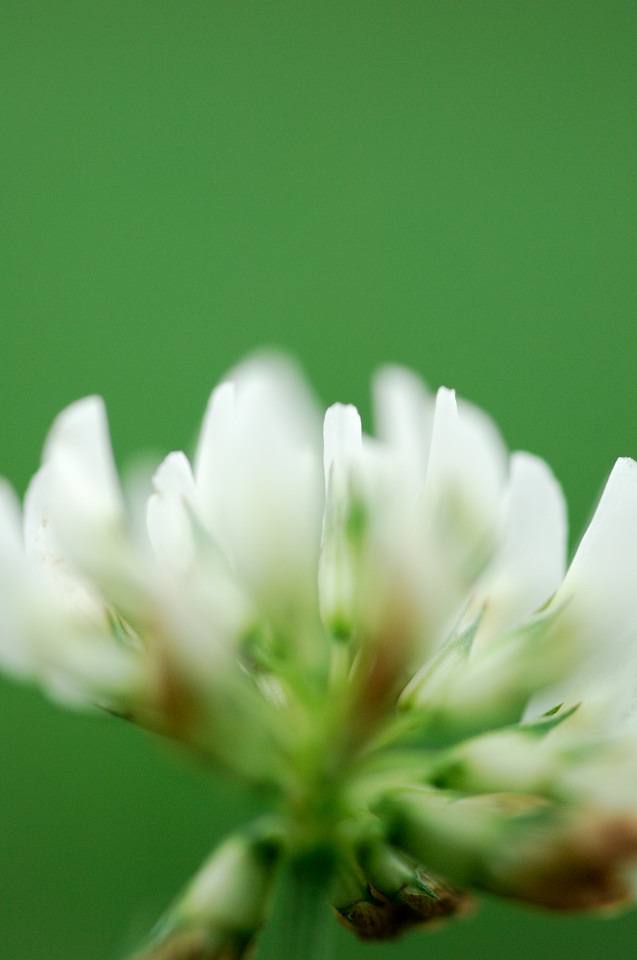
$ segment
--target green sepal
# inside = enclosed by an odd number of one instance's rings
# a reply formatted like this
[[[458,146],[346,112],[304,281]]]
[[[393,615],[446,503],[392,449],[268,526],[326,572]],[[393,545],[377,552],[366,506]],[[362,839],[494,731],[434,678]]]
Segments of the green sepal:
[[[427,700],[436,694],[442,684],[463,664],[468,660],[483,613],[482,609],[478,614],[464,629],[453,631],[423,671],[419,672],[405,689],[398,702],[398,711],[413,713],[414,717],[426,710]]]
[[[579,708],[582,704],[578,703],[560,713],[564,704],[559,704],[534,721],[517,725],[519,732],[540,738],[545,736],[573,715]]]
[[[484,733],[520,724],[530,696],[562,678],[570,662],[570,646],[567,637],[560,650],[552,633],[563,606],[557,606],[540,612],[521,627],[512,631],[483,650],[472,655],[472,643],[479,625],[479,616],[463,631],[452,638],[441,650],[425,673],[407,688],[399,704],[403,712],[383,738],[381,746],[407,747],[417,750],[439,750]],[[422,701],[423,692],[427,694],[426,702]]]

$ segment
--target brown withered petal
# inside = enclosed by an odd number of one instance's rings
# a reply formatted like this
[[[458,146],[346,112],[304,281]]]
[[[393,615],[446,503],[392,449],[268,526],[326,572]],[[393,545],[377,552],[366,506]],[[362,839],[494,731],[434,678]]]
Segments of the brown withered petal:
[[[572,910],[591,911],[628,905],[632,898],[632,889],[625,872],[637,854],[637,818],[628,814],[606,815],[592,812],[581,816],[574,823],[549,831],[543,836],[536,836],[537,843],[525,853],[525,861],[523,868],[511,866],[506,879],[500,871],[494,890],[555,910]]]
[[[418,868],[417,873],[418,881],[423,884],[435,894],[435,899],[424,892],[415,885],[409,884],[398,893],[398,898],[400,902],[409,907],[420,919],[420,923],[443,919],[453,916],[461,916],[471,911],[475,906],[475,898],[465,891],[453,885],[436,875]]]
[[[437,877],[419,869],[417,878],[436,895],[432,896],[415,885],[405,885],[398,893],[395,899],[389,900],[371,885],[368,890],[367,898],[335,911],[337,919],[357,935],[359,939],[366,941],[395,939],[413,928],[440,922],[448,918],[465,914],[474,906],[474,898]]]
[[[334,909],[336,917],[342,924],[355,933],[360,940],[367,941],[375,941],[395,939],[418,922],[416,915],[407,907],[372,898],[368,900],[361,900],[341,910]]]

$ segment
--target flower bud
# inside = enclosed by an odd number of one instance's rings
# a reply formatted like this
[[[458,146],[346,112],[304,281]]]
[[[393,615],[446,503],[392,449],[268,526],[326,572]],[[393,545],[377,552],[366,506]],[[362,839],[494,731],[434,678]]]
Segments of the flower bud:
[[[602,812],[568,805],[552,804],[538,796],[512,793],[486,794],[471,797],[433,796],[427,791],[410,791],[408,795],[385,802],[385,809],[394,843],[446,871],[454,880],[505,896],[557,910],[596,910],[626,906],[632,895],[630,869],[637,853],[637,819],[634,815]]]
[[[173,906],[159,923],[146,949],[136,956],[135,960],[216,960],[240,960],[263,921],[278,849],[276,832],[270,821],[259,821],[250,829],[233,835],[222,844],[202,867]]]
[[[393,939],[413,927],[441,920],[465,912],[471,901],[470,897],[439,877],[425,870],[386,844],[374,843],[361,852],[361,861],[368,883],[361,895],[347,905],[338,907],[338,918],[362,940],[376,940]]]

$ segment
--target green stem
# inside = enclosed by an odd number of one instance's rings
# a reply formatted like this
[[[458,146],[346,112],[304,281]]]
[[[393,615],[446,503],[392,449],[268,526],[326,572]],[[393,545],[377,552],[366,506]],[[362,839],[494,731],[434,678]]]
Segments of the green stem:
[[[332,857],[326,852],[318,851],[286,860],[282,866],[278,884],[275,890],[273,908],[264,930],[260,937],[255,960],[324,960],[328,957],[333,922],[327,900],[332,871]]]

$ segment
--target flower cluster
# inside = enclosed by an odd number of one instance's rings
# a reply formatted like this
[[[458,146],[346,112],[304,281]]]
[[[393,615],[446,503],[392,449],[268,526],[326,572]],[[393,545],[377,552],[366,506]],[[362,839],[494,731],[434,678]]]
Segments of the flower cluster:
[[[470,890],[485,890],[557,909],[595,909],[631,903],[637,850],[637,463],[619,459],[571,564],[566,564],[566,512],[561,489],[544,461],[526,453],[508,454],[491,420],[444,388],[432,397],[414,375],[401,368],[384,368],[374,381],[375,436],[366,436],[356,408],[335,403],[323,417],[295,367],[280,357],[254,357],[232,372],[212,393],[193,463],[181,452],[169,454],[155,472],[149,497],[122,490],[115,470],[102,401],[92,396],[69,406],[55,421],[22,509],[7,483],[0,485],[0,660],[5,670],[33,680],[58,701],[106,710],[187,745],[211,763],[263,791],[271,813],[224,841],[166,916],[141,955],[148,957],[242,958],[268,916],[273,878],[284,869],[300,877],[308,863],[340,919],[364,938],[379,939],[467,908]]]

